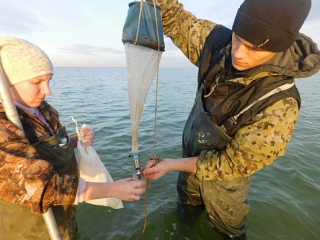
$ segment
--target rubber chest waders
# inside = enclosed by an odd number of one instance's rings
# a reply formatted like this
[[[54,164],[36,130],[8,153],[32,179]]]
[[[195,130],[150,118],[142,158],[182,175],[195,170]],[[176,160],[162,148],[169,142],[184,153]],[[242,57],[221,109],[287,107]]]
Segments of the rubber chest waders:
[[[196,206],[204,204],[208,214],[208,220],[211,225],[218,230],[230,236],[238,236],[246,232],[246,216],[250,208],[246,199],[251,182],[251,177],[238,178],[231,181],[200,181],[191,173],[180,172],[178,178],[177,186],[180,202]],[[183,157],[189,157],[198,156],[202,150],[220,150],[226,147],[231,138],[213,122],[204,110],[202,103],[201,96],[198,92],[196,100],[185,126],[183,134]]]

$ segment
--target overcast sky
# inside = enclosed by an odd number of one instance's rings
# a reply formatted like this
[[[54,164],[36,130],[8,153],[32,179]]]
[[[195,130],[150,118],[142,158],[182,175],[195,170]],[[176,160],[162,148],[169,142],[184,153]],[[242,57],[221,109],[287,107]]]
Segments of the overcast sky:
[[[53,63],[54,67],[126,67],[125,58],[124,47],[121,40],[123,26],[127,13],[129,0],[97,0],[93,1],[81,0],[1,0],[0,29],[0,36],[5,37],[13,37],[22,38],[38,46],[47,53]],[[184,8],[200,18],[207,19],[231,28],[236,12],[243,0],[233,0],[229,1],[223,0],[183,0]],[[301,31],[310,37],[320,46],[320,0],[313,0],[311,11]],[[171,42],[170,39],[165,37],[166,50],[162,58],[160,65],[162,67],[194,67]]]

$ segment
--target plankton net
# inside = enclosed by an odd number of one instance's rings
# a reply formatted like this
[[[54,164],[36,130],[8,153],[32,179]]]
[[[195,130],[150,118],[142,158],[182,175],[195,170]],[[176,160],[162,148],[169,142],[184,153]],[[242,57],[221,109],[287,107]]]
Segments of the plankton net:
[[[160,6],[153,3],[138,1],[129,3],[129,8],[126,20],[123,29],[122,41],[124,42],[126,56],[127,76],[128,90],[130,110],[130,114],[132,131],[132,152],[131,156],[136,170],[136,174],[140,179],[142,173],[141,171],[140,156],[138,148],[138,131],[142,113],[146,97],[151,86],[156,72],[158,73],[159,64],[164,48],[164,44],[163,29],[160,12],[161,10]]]

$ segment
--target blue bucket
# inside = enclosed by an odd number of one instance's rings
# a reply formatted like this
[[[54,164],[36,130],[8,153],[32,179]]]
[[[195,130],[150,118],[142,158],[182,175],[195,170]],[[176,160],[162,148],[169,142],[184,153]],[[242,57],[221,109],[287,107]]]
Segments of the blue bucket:
[[[129,2],[129,8],[126,20],[123,29],[122,41],[125,43],[130,42],[128,43],[136,44],[158,50],[158,45],[157,30],[156,25],[158,25],[158,29],[160,46],[160,50],[164,51],[165,48],[164,43],[164,39],[163,28],[160,11],[161,11],[161,7],[158,5],[156,5],[157,24],[156,24],[154,8],[154,3],[144,2],[143,3],[140,24],[137,42],[136,43],[137,27],[138,29],[140,10],[141,2]]]

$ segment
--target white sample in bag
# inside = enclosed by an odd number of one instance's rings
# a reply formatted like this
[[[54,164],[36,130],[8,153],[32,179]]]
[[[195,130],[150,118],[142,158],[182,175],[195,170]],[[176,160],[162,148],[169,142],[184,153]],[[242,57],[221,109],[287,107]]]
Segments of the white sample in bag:
[[[78,128],[77,122],[72,116],[72,120],[76,123],[76,132],[80,138],[77,143],[78,147],[79,153],[76,158],[78,166],[80,173],[80,177],[84,179],[87,182],[93,182],[106,183],[113,182],[112,178],[108,171],[100,159],[100,158],[92,146],[87,146],[85,143],[86,141],[84,137],[85,132],[81,133]],[[98,199],[86,201],[88,203],[96,205],[108,206],[112,208],[117,209],[123,208],[122,200],[115,198],[104,198],[102,199]],[[88,125],[85,124],[81,127],[91,129]]]

